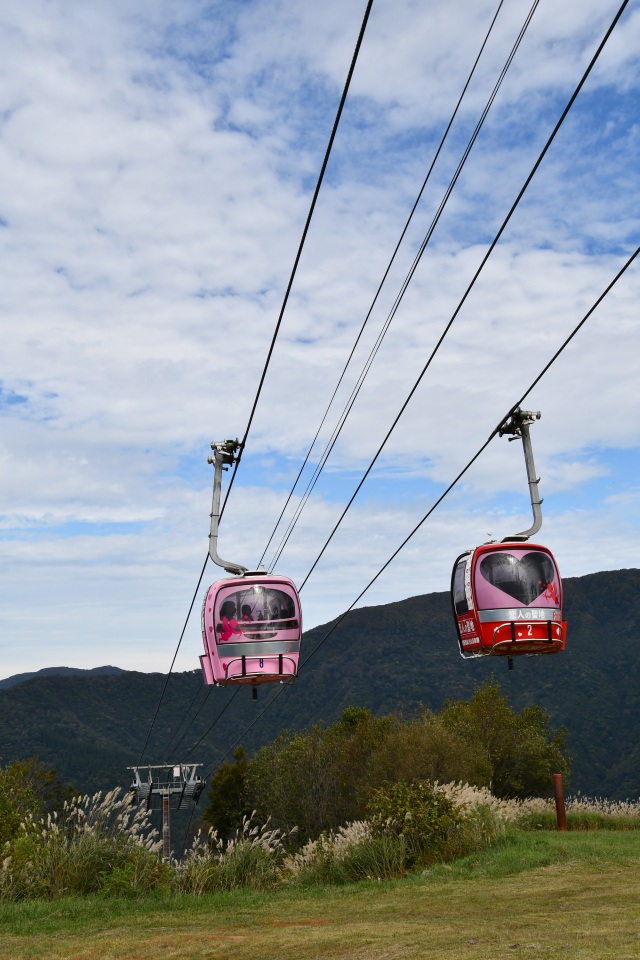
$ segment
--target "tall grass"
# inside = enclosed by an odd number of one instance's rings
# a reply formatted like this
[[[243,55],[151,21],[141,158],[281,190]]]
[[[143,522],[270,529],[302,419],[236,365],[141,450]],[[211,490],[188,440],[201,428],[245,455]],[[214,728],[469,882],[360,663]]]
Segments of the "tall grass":
[[[435,784],[435,789],[445,794],[457,807],[468,810],[487,805],[501,822],[525,829],[557,829],[557,821],[554,800],[541,798],[502,800],[495,797],[485,788],[471,787],[464,783]],[[579,795],[565,798],[568,829],[579,830],[640,830],[640,801],[612,801],[601,798],[589,798]]]
[[[214,831],[200,832],[182,860],[163,861],[157,832],[150,827],[150,813],[132,804],[120,791],[81,797],[64,804],[62,812],[43,819],[24,818],[17,838],[6,843],[0,857],[0,900],[50,899],[97,894],[102,896],[136,898],[153,892],[197,894],[244,889],[261,891],[281,887],[303,887],[400,878],[410,872],[461,859],[501,844],[509,827],[531,831],[556,829],[554,801],[535,799],[521,801],[496,799],[488,790],[458,783],[430,784],[418,781],[414,784],[395,785],[376,797],[368,820],[351,823],[310,841],[292,854],[292,836],[246,817],[234,840],[222,840]],[[640,830],[640,804],[636,802],[615,803],[576,796],[566,801],[569,830]]]
[[[230,890],[244,888],[263,890],[277,885],[285,853],[284,841],[287,837],[279,830],[269,829],[268,824],[260,826],[254,823],[253,817],[245,817],[236,838],[226,841],[220,838],[215,830],[199,833],[183,859],[173,863],[174,877],[174,888],[177,892],[202,894],[218,890]]]
[[[349,883],[367,879],[382,880],[398,878],[406,873],[409,856],[406,838],[388,830],[375,830],[374,825],[366,821],[356,821],[338,829],[321,835],[317,840],[307,842],[300,851],[285,858],[281,874],[285,882],[302,886]]]
[[[307,843],[299,852],[286,858],[283,865],[283,878],[302,886],[349,883],[365,879],[374,880],[397,879],[416,869],[466,856],[496,843],[504,835],[504,824],[488,803],[456,803],[448,797],[446,805],[428,802],[434,789],[420,782],[406,790],[398,790],[397,784],[378,806],[382,813],[374,814],[370,820],[355,822]]]
[[[51,899],[71,895],[101,893],[119,895],[125,891],[133,893],[146,893],[169,883],[170,874],[157,853],[161,846],[156,832],[151,828],[147,811],[131,805],[128,797],[116,789],[105,795],[84,796],[65,802],[60,814],[54,813],[38,820],[29,815],[21,824],[18,838],[6,843],[0,873],[0,899],[44,898]]]

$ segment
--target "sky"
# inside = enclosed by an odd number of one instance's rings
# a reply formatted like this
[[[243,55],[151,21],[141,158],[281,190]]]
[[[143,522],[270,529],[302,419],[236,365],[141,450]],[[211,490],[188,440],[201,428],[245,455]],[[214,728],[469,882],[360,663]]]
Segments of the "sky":
[[[210,562],[196,591],[207,552],[213,471],[207,462],[211,442],[244,435],[366,8],[362,0],[302,4],[284,0],[136,0],[25,0],[0,12],[0,209],[2,350],[0,354],[0,676],[58,665],[168,671],[192,600],[196,597],[174,670],[196,669],[201,651],[200,608],[207,586],[221,574]],[[511,409],[640,244],[639,0],[631,0],[368,477],[301,592],[305,628],[330,621],[349,607]],[[245,449],[220,528],[219,554],[250,568],[259,563],[324,414],[498,7],[498,0],[374,0],[343,115]],[[337,441],[274,570],[302,584],[441,337],[620,5],[609,0],[564,4],[540,0]],[[638,566],[640,434],[639,259],[624,274],[526,400],[542,417],[531,429],[545,522],[536,539],[553,549],[564,577]],[[527,527],[531,516],[521,445],[497,437],[357,604],[366,607],[448,588],[453,562],[464,549]],[[530,0],[504,0],[468,89],[327,416],[284,521],[291,515],[369,357],[532,5]],[[268,567],[286,530],[280,526],[264,559]]]

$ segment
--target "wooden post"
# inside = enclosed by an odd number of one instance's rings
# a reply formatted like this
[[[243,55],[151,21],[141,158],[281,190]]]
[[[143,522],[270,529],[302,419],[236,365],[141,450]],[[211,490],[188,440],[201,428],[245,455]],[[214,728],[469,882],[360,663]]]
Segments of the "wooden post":
[[[562,778],[562,774],[553,774],[554,788],[554,792],[557,821],[557,827],[558,831],[567,831],[567,823],[564,799]]]

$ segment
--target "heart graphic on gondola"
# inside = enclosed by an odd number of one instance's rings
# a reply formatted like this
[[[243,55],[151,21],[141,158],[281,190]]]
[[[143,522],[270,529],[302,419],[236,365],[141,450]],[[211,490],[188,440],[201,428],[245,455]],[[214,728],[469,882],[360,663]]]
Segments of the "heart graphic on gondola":
[[[520,559],[512,554],[504,552],[488,554],[480,561],[480,572],[486,581],[512,598],[526,606],[531,604],[541,595],[549,590],[555,578],[555,570],[552,562],[546,554],[534,550]]]

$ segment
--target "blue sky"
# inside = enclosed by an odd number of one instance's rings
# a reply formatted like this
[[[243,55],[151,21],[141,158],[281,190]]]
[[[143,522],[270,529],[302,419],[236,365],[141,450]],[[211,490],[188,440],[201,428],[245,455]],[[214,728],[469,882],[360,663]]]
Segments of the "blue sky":
[[[28,0],[0,14],[0,134],[3,351],[0,366],[1,676],[57,664],[167,670],[207,549],[211,481],[209,442],[243,435],[366,5],[335,0],[318,5],[279,0],[170,3],[166,0],[81,4]],[[640,127],[637,120],[640,6],[630,3],[572,111],[369,478],[303,591],[305,626],[330,621],[354,599],[517,400],[639,243]],[[316,429],[497,7],[497,2],[375,0],[342,122],[247,447],[220,531],[220,554],[250,566],[260,558]],[[337,444],[276,569],[302,582],[451,316],[619,5],[596,0],[564,5],[541,1]],[[546,519],[539,538],[554,549],[564,576],[638,565],[639,319],[640,265],[633,265],[526,402],[543,415],[532,431]],[[519,446],[498,438],[362,601],[368,605],[447,588],[453,561],[467,546],[520,529],[530,514]],[[505,0],[476,73],[320,437],[326,442],[385,320],[531,5]],[[195,669],[201,646],[198,602],[176,668]]]

